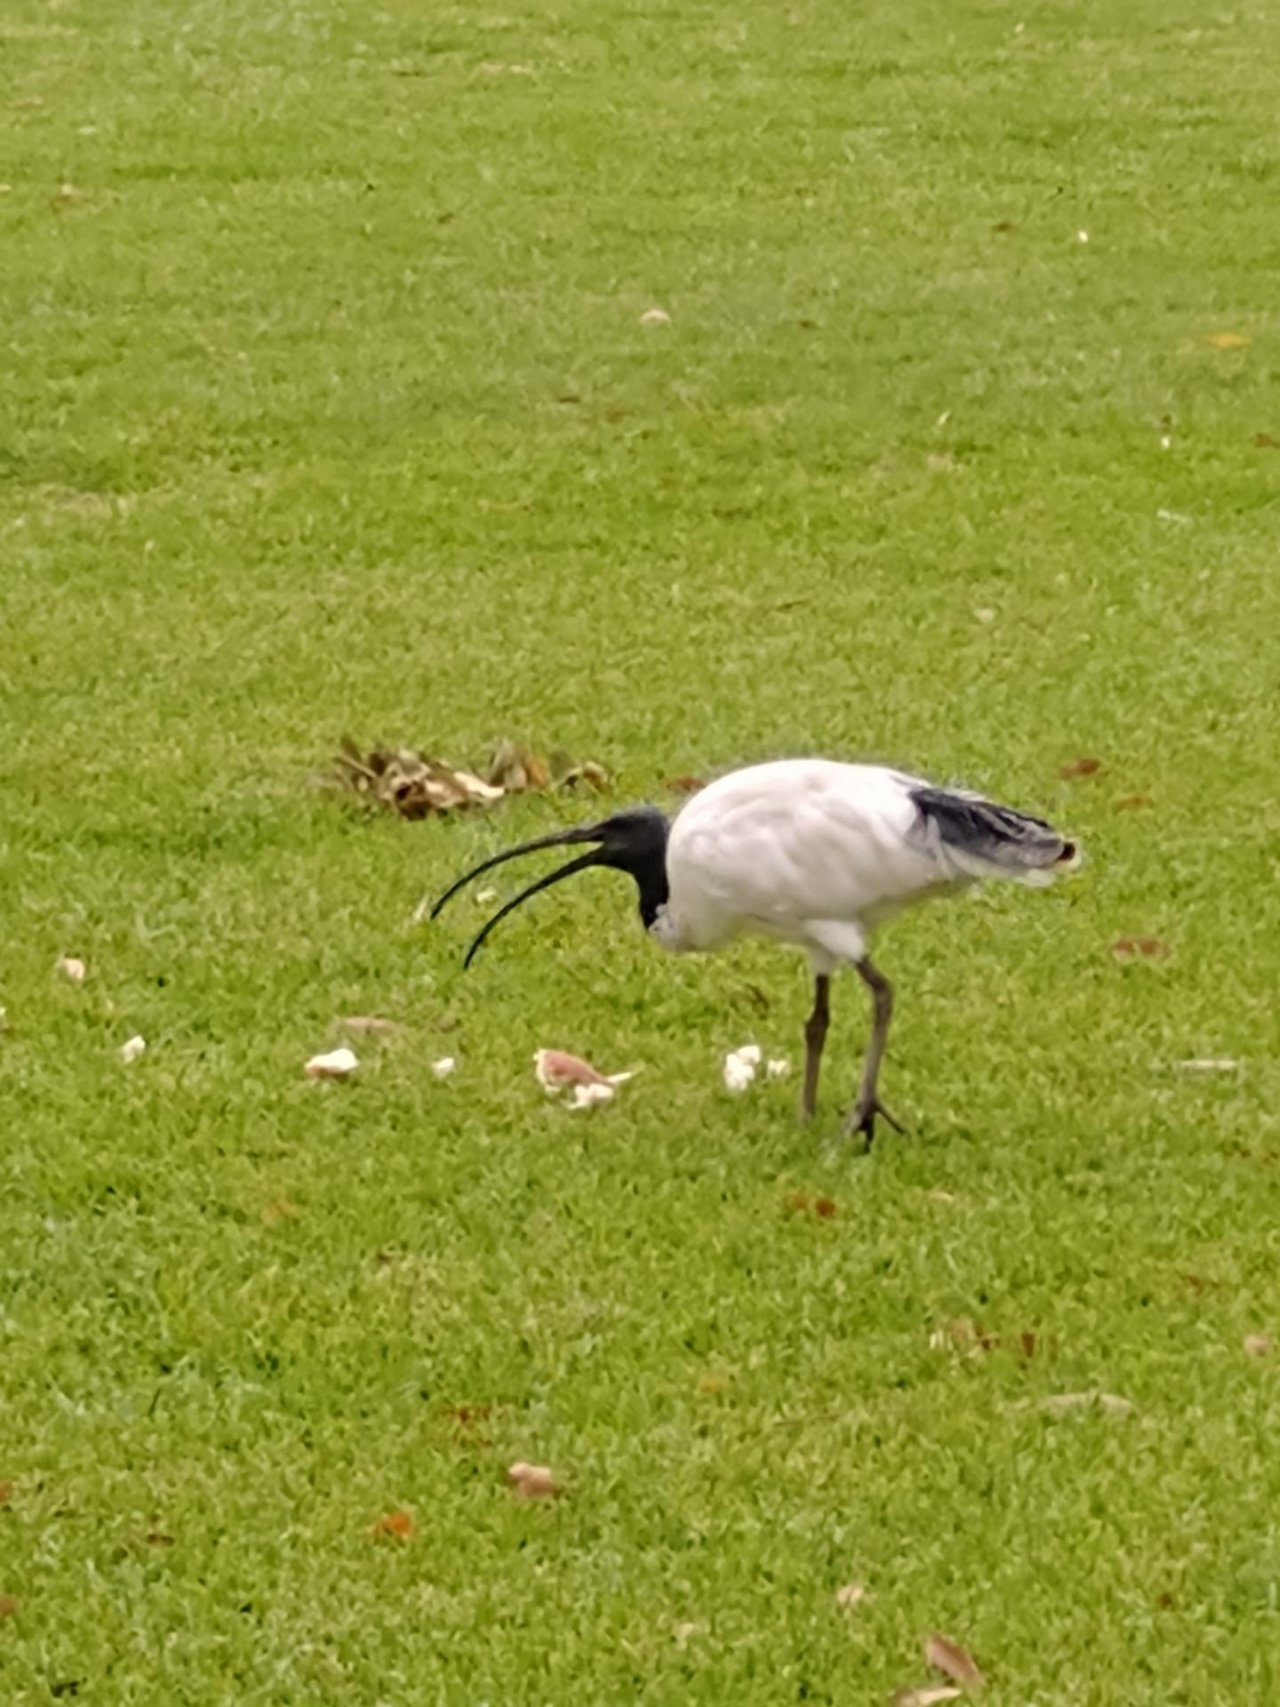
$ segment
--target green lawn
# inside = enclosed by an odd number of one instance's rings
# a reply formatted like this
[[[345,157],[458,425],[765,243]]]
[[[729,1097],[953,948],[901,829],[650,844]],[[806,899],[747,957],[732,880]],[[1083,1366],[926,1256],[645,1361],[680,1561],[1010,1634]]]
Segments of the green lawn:
[[[873,1703],[927,1677],[920,1640],[941,1629],[978,1655],[994,1707],[1280,1701],[1280,1066],[1277,1061],[1280,444],[1279,11],[1178,0],[551,3],[503,11],[422,0],[6,0],[0,18],[0,896],[0,1483],[0,1700],[165,1704]],[[1004,890],[904,918],[878,945],[901,999],[883,1093],[913,1129],[861,1158],[835,1140],[867,1023],[856,979],[839,982],[819,1130],[795,1125],[795,1081],[728,1097],[720,1058],[748,1038],[799,1063],[804,964],[759,944],[710,960],[667,960],[644,941],[623,879],[586,878],[511,922],[464,979],[473,898],[430,927],[411,922],[419,897],[500,844],[598,810],[594,803],[535,797],[453,823],[367,819],[310,786],[346,729],[478,762],[507,733],[604,761],[623,800],[664,799],[662,779],[790,752],[885,759],[1048,814],[1087,848],[1085,871],[1044,896]],[[529,1057],[542,1044],[643,1071],[611,1107],[577,1116],[543,1099]],[[401,1037],[357,1040],[358,1082],[317,1086],[300,1069],[350,1011],[402,1020]],[[566,1496],[520,1503],[503,1481],[514,1458],[552,1466]],[[1048,1397],[1099,1391],[1133,1408],[1046,1409]],[[1119,963],[1120,936],[1160,938],[1166,957]],[[955,1320],[1006,1340],[990,1353],[956,1344]],[[375,1540],[369,1525],[403,1509],[417,1533]],[[63,952],[89,964],[80,989],[51,970]]]

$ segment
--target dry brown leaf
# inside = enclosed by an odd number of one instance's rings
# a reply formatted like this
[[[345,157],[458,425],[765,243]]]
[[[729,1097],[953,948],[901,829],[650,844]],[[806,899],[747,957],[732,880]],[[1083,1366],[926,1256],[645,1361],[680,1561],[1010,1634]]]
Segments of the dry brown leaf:
[[[983,1673],[973,1658],[962,1646],[944,1635],[932,1633],[924,1641],[924,1652],[926,1663],[940,1671],[957,1683],[968,1686],[982,1684],[985,1680]]]
[[[700,791],[707,786],[701,778],[691,775],[681,775],[665,779],[663,786],[671,792],[687,794],[692,794]]]
[[[864,1584],[854,1582],[844,1585],[836,1591],[835,1602],[838,1609],[846,1611],[856,1608],[867,1596],[867,1590]]]
[[[1243,1341],[1243,1348],[1249,1355],[1261,1358],[1269,1355],[1274,1348],[1274,1342],[1271,1336],[1263,1333],[1255,1333],[1245,1337]]]
[[[1114,1415],[1126,1415],[1132,1413],[1135,1408],[1132,1402],[1118,1395],[1097,1391],[1059,1394],[1048,1396],[1039,1402],[1040,1408],[1059,1415],[1096,1406]]]
[[[519,1497],[525,1499],[537,1499],[554,1498],[562,1491],[549,1467],[533,1465],[519,1460],[510,1466],[507,1472],[507,1480]]]
[[[163,1549],[173,1547],[176,1543],[173,1536],[163,1532],[153,1530],[146,1533],[142,1538],[146,1545],[154,1548]]]
[[[402,1541],[410,1540],[416,1534],[416,1525],[410,1513],[403,1510],[397,1510],[384,1515],[371,1525],[366,1532],[371,1537],[377,1539],[390,1538]]]
[[[1136,958],[1166,958],[1170,952],[1169,947],[1158,938],[1144,937],[1122,937],[1113,942],[1111,951],[1117,960],[1128,960]]]
[[[1141,793],[1135,793],[1119,797],[1114,801],[1115,810],[1133,810],[1149,808],[1155,804],[1151,796]]]
[[[267,1203],[261,1210],[261,1219],[265,1225],[271,1226],[298,1218],[301,1212],[297,1206],[286,1197],[280,1197]]]
[[[951,1702],[962,1698],[964,1692],[959,1688],[951,1685],[943,1686],[926,1685],[899,1689],[889,1699],[889,1707],[939,1707],[943,1703]]]
[[[492,755],[486,773],[488,783],[510,793],[545,790],[551,779],[550,771],[545,761],[530,749],[522,747],[509,738],[499,742]]]
[[[0,1509],[7,1507],[12,1501],[15,1490],[15,1484],[9,1480],[0,1481]]]
[[[1280,441],[1267,432],[1257,432],[1254,437],[1254,445],[1258,448],[1280,448]]]
[[[993,232],[1002,234],[1011,232],[1017,229],[1015,222],[1005,219],[994,223],[991,229]]]
[[[825,1220],[833,1219],[837,1213],[837,1205],[830,1197],[820,1197],[815,1199],[813,1204],[814,1212],[818,1218]]]
[[[21,1601],[15,1597],[5,1594],[0,1594],[0,1622],[17,1615],[21,1606]]]
[[[732,1376],[725,1372],[714,1371],[703,1374],[697,1381],[697,1392],[706,1395],[717,1395],[725,1391],[731,1386]]]
[[[1102,760],[1091,756],[1083,756],[1067,762],[1060,766],[1059,775],[1064,779],[1075,779],[1091,777],[1102,770]]]
[[[807,1194],[800,1192],[788,1193],[784,1200],[784,1205],[789,1212],[796,1213],[805,1213],[811,1208],[811,1201]]]
[[[1250,340],[1247,336],[1229,331],[1221,331],[1207,335],[1206,341],[1215,348],[1222,350],[1230,350],[1239,349],[1247,346]]]

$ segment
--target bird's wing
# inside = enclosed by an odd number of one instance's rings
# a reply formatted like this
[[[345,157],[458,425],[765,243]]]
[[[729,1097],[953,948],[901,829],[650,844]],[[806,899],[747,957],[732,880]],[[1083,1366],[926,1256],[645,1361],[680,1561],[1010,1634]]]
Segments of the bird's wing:
[[[910,833],[919,818],[909,792],[922,784],[887,768],[808,760],[778,762],[732,773],[693,798],[673,825],[667,856],[673,910],[693,935],[704,921],[718,920],[722,929],[760,926],[782,932],[809,919],[858,920],[928,889],[944,877],[932,855]]]

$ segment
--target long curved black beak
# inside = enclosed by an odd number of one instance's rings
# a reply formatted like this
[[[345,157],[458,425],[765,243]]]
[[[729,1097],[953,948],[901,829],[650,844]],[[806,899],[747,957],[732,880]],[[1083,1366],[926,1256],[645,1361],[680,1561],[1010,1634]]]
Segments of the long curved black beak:
[[[470,870],[454,882],[436,901],[429,916],[434,919],[453,896],[473,880],[506,861],[547,848],[593,842],[602,843],[608,831],[602,823],[578,828],[535,839],[498,853]],[[463,964],[465,970],[487,938],[503,918],[537,893],[580,871],[604,862],[606,849],[599,845],[532,884],[503,906],[489,919],[469,946]]]

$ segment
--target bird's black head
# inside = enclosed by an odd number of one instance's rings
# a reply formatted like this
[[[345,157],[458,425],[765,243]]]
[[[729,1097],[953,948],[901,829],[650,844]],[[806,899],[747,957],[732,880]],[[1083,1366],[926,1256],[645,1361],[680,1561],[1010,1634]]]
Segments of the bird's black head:
[[[434,918],[454,894],[477,877],[505,861],[546,848],[587,843],[592,849],[528,887],[503,906],[485,925],[469,947],[464,963],[467,967],[492,930],[509,913],[538,892],[587,867],[603,866],[625,872],[633,878],[639,891],[639,910],[646,929],[654,923],[658,910],[669,898],[666,868],[667,819],[654,807],[629,808],[597,823],[535,839],[499,853],[464,874],[436,901],[430,916]]]

